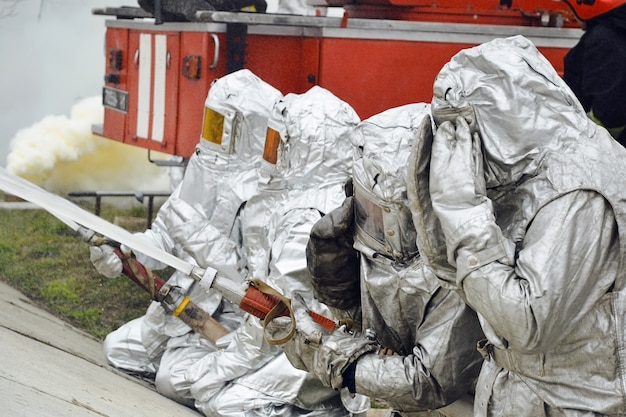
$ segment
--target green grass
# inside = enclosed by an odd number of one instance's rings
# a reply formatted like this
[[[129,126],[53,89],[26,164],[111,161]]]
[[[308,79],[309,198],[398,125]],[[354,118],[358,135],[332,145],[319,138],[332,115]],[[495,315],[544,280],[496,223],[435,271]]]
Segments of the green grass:
[[[42,308],[101,340],[110,332],[131,319],[143,315],[151,301],[149,295],[126,277],[109,279],[99,274],[89,261],[89,247],[76,232],[42,209],[8,210],[0,209],[0,280],[21,291]],[[103,205],[101,216],[111,222],[117,216],[147,218],[147,208],[140,206],[123,210]],[[169,268],[163,271],[154,271],[166,280],[174,270]],[[373,401],[372,408],[388,408]],[[82,207],[89,211],[93,209],[93,205],[86,204]],[[5,197],[0,191],[0,202]],[[141,231],[145,228],[140,228],[132,232]]]
[[[38,305],[101,340],[110,332],[131,319],[142,315],[151,301],[149,295],[126,277],[109,279],[99,274],[89,261],[89,247],[76,232],[42,209],[12,210],[0,209],[0,280],[21,291]],[[137,203],[137,207],[122,209],[103,206],[101,216],[111,221],[117,216],[138,217],[147,218],[147,209]],[[156,271],[162,278],[167,278],[172,271]],[[89,211],[94,208],[87,203],[84,208]],[[4,198],[0,192],[0,202]]]

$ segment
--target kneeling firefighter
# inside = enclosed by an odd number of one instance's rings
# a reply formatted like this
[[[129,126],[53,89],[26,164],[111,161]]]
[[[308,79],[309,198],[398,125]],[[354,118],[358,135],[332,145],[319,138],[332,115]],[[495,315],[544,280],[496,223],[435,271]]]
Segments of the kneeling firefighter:
[[[349,134],[359,121],[357,114],[351,107],[323,88],[314,87],[303,94],[289,94],[276,103],[269,119],[263,159],[258,178],[259,193],[248,201],[241,214],[243,244],[249,279],[268,285],[289,298],[297,290],[313,305],[316,312],[330,316],[330,311],[315,299],[307,275],[305,251],[311,227],[326,213],[339,206],[344,198],[343,186],[350,173],[352,158]],[[266,341],[263,324],[255,317],[248,315],[241,326],[232,335],[232,341],[223,349],[206,355],[189,368],[186,374],[197,408],[208,416],[327,416],[332,417],[349,416],[353,412],[344,406],[338,392],[323,385],[308,373],[292,367],[280,348]]]
[[[351,392],[363,394],[388,404],[396,410],[394,415],[413,416],[472,416],[472,391],[482,360],[475,347],[482,334],[477,317],[455,292],[441,287],[431,270],[423,262],[416,247],[416,235],[407,201],[406,166],[419,129],[424,122],[429,123],[430,106],[421,102],[388,110],[361,122],[352,137],[355,156],[352,176],[354,195],[347,198],[341,207],[321,219],[313,228],[307,250],[308,264],[318,299],[340,310],[350,310],[349,315],[354,317],[354,309],[360,305],[363,336],[355,336],[339,329],[330,334],[314,324],[305,312],[308,308],[297,297],[292,301],[298,325],[295,337],[283,347],[291,362],[297,367],[308,370],[321,379],[323,383],[336,389],[347,387]],[[390,349],[396,353],[392,356],[376,354]],[[344,291],[355,281],[351,293]]]
[[[159,210],[151,228],[137,235],[148,243],[191,263],[198,264],[196,260],[209,259],[230,277],[239,276],[242,282],[246,275],[245,261],[242,255],[239,219],[242,208],[251,197],[257,193],[257,181],[268,117],[273,103],[283,96],[280,92],[247,70],[240,70],[216,80],[210,89],[206,101],[202,136],[189,162],[182,181]],[[107,336],[104,345],[105,356],[111,365],[126,372],[154,379],[158,393],[190,406],[195,404],[183,375],[190,365],[208,352],[216,350],[216,346],[193,331],[159,303],[153,301],[145,315],[125,324]],[[178,270],[167,281],[168,285],[177,287],[228,330],[233,330],[240,325],[243,313],[215,291],[205,292],[195,280]],[[112,278],[119,276],[122,270],[121,260],[106,246],[91,247],[91,259],[99,273]],[[164,265],[140,253],[135,253],[137,260],[152,270],[164,269]],[[229,240],[218,239],[223,234],[230,236]]]

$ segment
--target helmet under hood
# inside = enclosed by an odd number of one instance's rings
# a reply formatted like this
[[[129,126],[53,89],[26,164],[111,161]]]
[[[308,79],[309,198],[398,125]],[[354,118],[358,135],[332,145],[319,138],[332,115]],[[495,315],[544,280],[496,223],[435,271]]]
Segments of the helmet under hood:
[[[434,97],[432,103],[432,114],[437,125],[446,120],[454,121],[461,114],[480,135],[485,166],[486,187],[492,188],[516,183],[523,175],[531,175],[545,152],[558,151],[583,137],[590,137],[597,133],[596,126],[587,117],[583,108],[573,93],[552,66],[528,39],[522,36],[516,36],[496,40],[459,52],[441,70],[434,83]]]
[[[349,135],[360,120],[355,111],[347,104],[325,89],[315,86],[303,94],[289,94],[275,103],[268,125],[263,162],[261,172],[261,182],[278,184],[287,189],[303,189],[331,183],[345,182],[349,176],[352,163],[352,151]]]
[[[351,138],[355,147],[355,158],[353,170],[355,204],[356,239],[373,251],[382,254],[395,261],[402,262],[408,261],[417,254],[416,237],[407,200],[406,168],[411,148],[417,138],[418,129],[423,119],[430,114],[430,104],[417,103],[390,109],[361,122]]]
[[[215,80],[211,86],[205,104],[205,109],[200,143],[212,150],[223,155],[234,155],[232,159],[237,159],[249,166],[259,162],[261,158],[267,125],[267,121],[273,104],[283,96],[279,91],[259,78],[248,70],[243,69]]]

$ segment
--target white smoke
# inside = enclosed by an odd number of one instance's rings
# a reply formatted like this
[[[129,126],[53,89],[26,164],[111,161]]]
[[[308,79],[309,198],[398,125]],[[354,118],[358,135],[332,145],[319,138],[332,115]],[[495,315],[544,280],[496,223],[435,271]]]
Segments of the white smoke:
[[[150,163],[147,157],[147,150],[100,137],[91,133],[92,124],[102,124],[104,112],[100,97],[96,96],[82,100],[73,106],[69,117],[55,115],[47,116],[30,127],[18,131],[11,142],[7,159],[7,170],[32,182],[51,192],[60,193],[67,193],[71,191],[170,191],[168,170]],[[155,158],[163,159],[167,156],[156,154]]]

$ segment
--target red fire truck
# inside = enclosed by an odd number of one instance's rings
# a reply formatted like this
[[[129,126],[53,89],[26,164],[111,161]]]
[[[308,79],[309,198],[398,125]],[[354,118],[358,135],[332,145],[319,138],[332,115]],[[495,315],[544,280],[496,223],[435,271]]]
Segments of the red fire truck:
[[[105,110],[104,125],[94,127],[94,132],[106,138],[171,155],[190,157],[199,139],[205,98],[213,80],[241,68],[246,68],[284,93],[302,93],[317,83],[351,105],[363,119],[390,108],[413,102],[429,102],[432,97],[432,84],[441,67],[458,51],[500,37],[523,35],[532,41],[561,74],[564,54],[578,42],[582,32],[568,6],[562,1],[544,0],[328,0],[327,6],[342,6],[345,11],[342,17],[304,16],[264,13],[198,11],[194,22],[163,22],[139,8],[130,7],[94,9],[93,14],[112,16],[106,22],[105,69],[103,95]]]

